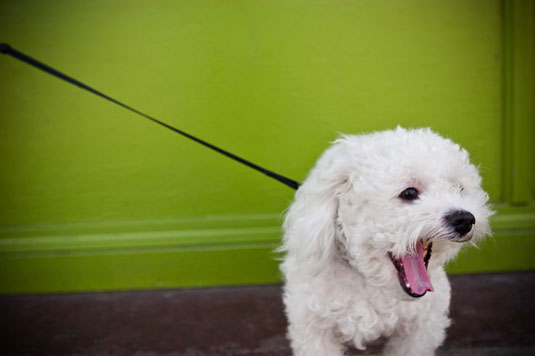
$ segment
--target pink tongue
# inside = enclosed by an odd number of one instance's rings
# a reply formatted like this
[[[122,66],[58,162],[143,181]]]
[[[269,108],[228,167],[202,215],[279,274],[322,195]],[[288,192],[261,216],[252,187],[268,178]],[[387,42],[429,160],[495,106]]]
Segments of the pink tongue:
[[[415,293],[419,295],[423,294],[427,291],[432,291],[434,290],[428,275],[424,260],[424,252],[422,244],[418,242],[416,250],[416,255],[408,254],[402,257],[403,266],[405,274],[407,281],[410,285],[411,290]]]

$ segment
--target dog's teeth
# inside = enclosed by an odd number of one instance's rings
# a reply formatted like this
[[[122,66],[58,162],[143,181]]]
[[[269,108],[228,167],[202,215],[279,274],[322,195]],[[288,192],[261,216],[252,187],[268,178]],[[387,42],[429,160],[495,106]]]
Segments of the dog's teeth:
[[[410,285],[410,283],[406,283],[406,287],[408,288],[412,287]]]

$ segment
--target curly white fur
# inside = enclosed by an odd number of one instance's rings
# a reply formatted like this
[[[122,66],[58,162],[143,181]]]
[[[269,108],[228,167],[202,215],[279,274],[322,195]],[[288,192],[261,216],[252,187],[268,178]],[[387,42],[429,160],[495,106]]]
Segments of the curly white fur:
[[[348,343],[362,350],[368,343],[382,337],[389,337],[384,354],[400,356],[421,356],[434,355],[435,349],[442,344],[449,322],[450,287],[443,265],[457,254],[466,238],[473,242],[490,233],[488,219],[492,212],[487,204],[488,196],[482,189],[478,170],[469,161],[468,153],[458,145],[426,129],[407,130],[399,127],[397,129],[357,136],[343,136],[325,152],[298,191],[286,217],[284,242],[281,248],[286,254],[281,270],[285,276],[284,299],[289,325],[288,334],[295,356],[342,356]],[[401,288],[396,269],[387,255],[400,256],[414,252],[416,244],[423,239],[433,241],[433,251],[427,271],[434,289],[420,298],[411,297]],[[470,211],[477,220],[465,239],[458,239],[444,220],[450,211]],[[410,187],[419,190],[419,198],[410,202],[399,198],[400,192]]]

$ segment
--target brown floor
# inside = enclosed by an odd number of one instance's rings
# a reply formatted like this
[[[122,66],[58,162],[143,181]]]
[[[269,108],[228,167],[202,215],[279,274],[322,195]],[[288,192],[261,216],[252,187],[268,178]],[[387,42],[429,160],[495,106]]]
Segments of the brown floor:
[[[289,347],[284,335],[286,323],[280,298],[281,286],[254,286],[250,287],[215,288],[180,290],[123,292],[32,296],[0,296],[0,355],[68,355],[207,356],[243,355],[258,356],[290,356]],[[509,355],[513,356],[535,355],[535,272],[502,274],[451,276],[453,291],[451,313],[454,322],[448,332],[448,338],[438,355]]]

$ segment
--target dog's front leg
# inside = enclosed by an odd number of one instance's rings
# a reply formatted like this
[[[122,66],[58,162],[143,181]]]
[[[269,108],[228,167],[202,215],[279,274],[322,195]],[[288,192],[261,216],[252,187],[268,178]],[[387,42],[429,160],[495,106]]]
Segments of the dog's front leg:
[[[390,356],[431,356],[435,355],[435,351],[443,342],[445,338],[445,330],[450,324],[450,320],[447,315],[448,311],[449,298],[445,298],[439,302],[434,303],[432,308],[428,309],[427,313],[420,313],[414,320],[403,324],[394,332],[386,346],[384,354]]]
[[[449,325],[449,321],[447,317],[444,317],[441,321],[434,324],[429,324],[409,326],[398,332],[393,335],[385,347],[385,356],[431,356],[435,355],[435,350],[443,343],[445,336],[445,328]]]
[[[289,335],[293,352],[293,356],[343,356],[345,351],[345,346],[335,335],[334,330],[319,328],[312,325],[308,325],[302,328],[295,328],[290,323],[289,331]]]

